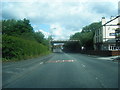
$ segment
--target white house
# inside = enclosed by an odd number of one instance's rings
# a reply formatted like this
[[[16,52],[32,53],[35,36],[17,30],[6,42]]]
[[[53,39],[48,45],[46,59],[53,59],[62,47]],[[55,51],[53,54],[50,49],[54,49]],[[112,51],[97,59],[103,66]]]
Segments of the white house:
[[[118,48],[120,48],[120,47],[117,47],[116,46],[115,31],[118,27],[117,23],[118,25],[120,15],[116,16],[118,17],[110,17],[112,18],[108,21],[106,21],[105,17],[102,17],[102,21],[101,19],[102,24],[100,28],[99,29],[95,31],[94,42],[94,49],[97,50],[118,50]]]

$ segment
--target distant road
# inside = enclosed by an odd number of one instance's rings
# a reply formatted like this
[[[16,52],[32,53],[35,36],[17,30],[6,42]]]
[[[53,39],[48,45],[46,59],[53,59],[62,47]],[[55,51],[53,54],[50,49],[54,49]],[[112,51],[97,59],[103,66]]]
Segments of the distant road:
[[[118,64],[119,63],[108,60],[105,60],[99,59],[96,57],[86,55],[82,54],[66,53],[55,53],[46,57],[33,59],[29,60],[22,61],[14,63],[3,63],[3,87],[6,88],[118,88]]]

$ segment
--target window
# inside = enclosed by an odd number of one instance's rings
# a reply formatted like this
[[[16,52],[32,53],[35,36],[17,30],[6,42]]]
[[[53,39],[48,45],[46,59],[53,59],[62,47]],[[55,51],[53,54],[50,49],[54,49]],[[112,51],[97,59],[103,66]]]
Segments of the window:
[[[109,49],[112,50],[116,50],[116,45],[110,45]]]
[[[109,33],[110,36],[115,36],[115,33]]]
[[[115,28],[111,29],[115,31],[117,29]]]
[[[95,33],[97,37],[97,29],[95,32]]]
[[[102,29],[100,27],[100,34],[102,34]]]
[[[99,41],[99,36],[98,38],[98,43]]]
[[[110,27],[108,27],[108,30],[110,30]]]

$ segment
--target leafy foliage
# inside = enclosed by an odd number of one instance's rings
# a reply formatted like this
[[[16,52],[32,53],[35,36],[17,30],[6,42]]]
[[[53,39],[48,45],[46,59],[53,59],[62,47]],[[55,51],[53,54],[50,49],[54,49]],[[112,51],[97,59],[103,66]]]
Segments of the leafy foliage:
[[[16,36],[20,35],[24,33],[33,33],[33,29],[31,25],[30,24],[29,25],[30,21],[26,19],[22,20],[17,20],[11,19],[13,20],[3,20],[2,23],[2,33],[5,34],[9,35]]]
[[[19,37],[24,39],[36,41],[45,45],[47,44],[45,44],[48,40],[45,39],[43,34],[40,32],[34,32],[33,28],[30,23],[30,21],[26,19],[21,20],[17,20],[12,19],[8,20],[2,20],[2,34],[5,35],[14,36]]]
[[[82,33],[87,32],[91,32],[95,33],[95,30],[99,29],[99,26],[100,28],[102,24],[100,23],[102,22],[97,22],[93,23],[87,26],[83,27],[82,32]]]
[[[65,44],[64,47],[64,51],[67,52],[79,52],[80,49],[81,51],[81,46],[79,42],[69,42]]]
[[[40,32],[36,32],[34,35],[34,39],[35,38],[37,42],[42,43],[44,39],[44,35]]]
[[[80,40],[81,47],[82,46],[86,47],[86,49],[92,49],[93,47],[93,39],[94,35],[93,32],[86,32],[82,33],[76,33],[75,35],[71,36],[71,38],[69,39],[74,40]]]
[[[29,20],[25,19],[21,20],[16,20],[12,19],[10,20],[2,20],[2,30],[3,38],[2,36],[3,40],[2,38],[3,43],[2,47],[3,51],[2,54],[3,52],[3,58],[10,59],[14,59],[12,58],[19,59],[23,59],[27,57],[37,56],[45,53],[48,52],[48,40],[45,39],[43,34],[40,32],[34,32],[33,27],[31,25]]]
[[[80,40],[80,43],[78,44],[77,45],[85,47],[86,50],[92,50],[93,48],[93,40],[95,32],[95,30],[99,29],[101,25],[101,22],[96,22],[94,23],[93,23],[87,26],[83,27],[81,32],[78,32],[71,36],[70,35],[70,40]],[[75,49],[75,47],[72,48]],[[80,49],[79,48],[79,50],[80,50]]]
[[[3,58],[10,59],[10,60],[15,59],[19,60],[22,59],[26,59],[28,57],[38,56],[43,54],[47,54],[48,52],[48,47],[47,47],[43,45],[38,43],[39,42],[27,40],[17,37],[5,35],[2,36],[3,40],[3,45],[2,50],[3,50],[2,54]]]

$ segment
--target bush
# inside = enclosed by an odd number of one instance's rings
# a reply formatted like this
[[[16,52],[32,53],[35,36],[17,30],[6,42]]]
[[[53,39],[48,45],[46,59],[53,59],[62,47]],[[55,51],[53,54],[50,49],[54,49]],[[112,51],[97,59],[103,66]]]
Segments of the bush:
[[[11,60],[15,60],[13,59],[18,60],[25,59],[38,56],[41,55],[47,54],[49,51],[48,52],[48,47],[45,46],[35,41],[26,40],[22,38],[18,37],[11,36],[5,35],[3,35],[2,38],[3,43],[2,48],[2,57],[4,58],[3,61],[4,59]]]

